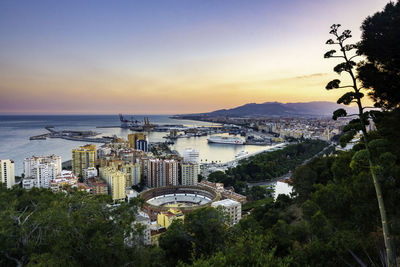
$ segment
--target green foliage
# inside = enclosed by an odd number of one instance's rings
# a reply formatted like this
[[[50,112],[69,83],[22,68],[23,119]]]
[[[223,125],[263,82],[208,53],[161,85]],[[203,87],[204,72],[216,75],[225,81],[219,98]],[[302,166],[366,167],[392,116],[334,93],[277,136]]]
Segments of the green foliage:
[[[366,57],[366,60],[359,65],[358,70],[359,77],[364,87],[371,89],[370,94],[377,106],[389,109],[400,106],[400,53],[398,48],[400,40],[400,3],[398,0],[397,3],[390,2],[386,6],[383,11],[377,13],[365,19],[361,27],[362,31],[362,38],[358,49],[360,53]]]
[[[162,234],[159,240],[159,244],[161,248],[165,251],[166,255],[168,255],[167,261],[167,265],[171,266],[175,266],[178,262],[178,261],[187,262],[190,260],[192,251],[192,239],[189,235],[185,230],[184,225],[182,220],[174,220],[166,232]]]
[[[197,256],[204,255],[209,255],[223,247],[226,234],[227,234],[227,217],[221,212],[214,208],[210,207],[206,207],[194,211],[190,213],[185,216],[185,229],[191,237],[193,241],[194,247],[194,252]]]
[[[19,265],[41,265],[45,266],[54,265],[74,266],[81,265],[97,265],[122,264],[131,258],[133,248],[126,245],[127,240],[135,241],[138,231],[133,225],[137,208],[137,202],[124,203],[117,207],[112,208],[108,204],[110,199],[100,196],[92,196],[82,192],[76,192],[70,195],[62,193],[55,194],[48,190],[35,188],[29,191],[15,187],[9,190],[2,186],[0,190],[0,265],[4,266]]]
[[[333,56],[334,53],[335,55],[336,51],[337,50],[331,50],[329,51],[324,54],[324,58],[329,58]]]
[[[350,164],[350,167],[354,170],[362,169],[363,168],[368,170],[369,166],[368,157],[368,150],[364,149],[357,151],[353,156],[352,160]]]
[[[335,89],[339,88],[339,86],[341,82],[340,80],[336,79],[335,79],[331,81],[326,85],[326,89],[328,90]],[[330,50],[332,51],[326,52],[328,53],[337,52],[334,50]],[[324,56],[325,58],[327,57],[325,56]]]
[[[269,192],[265,187],[259,186],[254,186],[249,190],[248,197],[252,200],[260,200],[266,198],[268,195],[269,197]]]
[[[346,109],[345,111],[343,108],[339,108],[341,109],[338,109],[333,112],[333,116],[332,118],[333,120],[337,120],[340,117],[346,117],[347,115]]]
[[[227,175],[222,171],[217,171],[212,173],[208,176],[208,180],[212,182],[223,181],[225,181],[227,179]]]
[[[353,141],[353,139],[357,132],[357,131],[353,129],[351,130],[350,130],[345,134],[339,138],[339,143],[341,147],[345,147],[352,139]]]
[[[254,201],[250,201],[242,205],[242,211],[247,211],[257,207],[260,207],[270,203],[273,202],[273,198],[268,198],[261,199]]]
[[[353,69],[356,64],[354,61],[350,61],[348,62],[344,62],[340,63],[334,67],[334,71],[338,73],[339,74],[340,74],[344,71],[348,72],[349,71]]]
[[[347,92],[338,99],[337,102],[339,104],[349,105],[350,104],[353,102],[355,102],[356,99],[361,99],[364,95],[362,93],[356,92]]]
[[[240,164],[235,168],[227,170],[227,175],[231,176],[234,180],[249,181],[260,181],[269,180],[283,175],[319,152],[328,145],[326,142],[318,140],[307,140],[298,144],[289,145],[283,149],[271,152],[268,152],[260,154],[245,160],[240,161]]]
[[[327,146],[326,142],[318,140],[305,140],[304,142],[297,144],[293,144],[288,146],[283,149],[271,152],[266,152],[241,161],[237,167],[229,169],[225,173],[221,171],[214,172],[209,175],[208,180],[214,182],[223,182],[225,187],[234,186],[235,192],[247,195],[256,200],[260,198],[262,193],[260,188],[252,189],[257,191],[248,190],[247,182],[267,181],[281,176],[296,168],[296,167],[322,150]],[[263,193],[266,195],[267,191]]]
[[[218,252],[211,257],[206,259],[202,258],[194,262],[192,266],[261,266],[275,266],[277,267],[290,266],[291,260],[290,258],[280,259],[275,256],[276,249],[272,247],[273,245],[273,241],[270,236],[264,235],[256,235],[251,232],[247,232],[235,239],[232,245],[227,248],[224,252]]]
[[[357,132],[362,130],[363,128],[363,126],[360,119],[354,119],[352,120],[346,125],[345,126],[343,129],[344,132],[348,132],[352,130],[357,131]]]
[[[331,167],[333,162],[333,158],[325,157],[326,158],[314,159],[309,163],[305,165],[298,167],[293,173],[292,178],[292,182],[294,189],[295,194],[300,202],[306,201],[309,197],[311,193],[315,191],[314,184],[324,184],[332,178],[332,173],[329,171]]]

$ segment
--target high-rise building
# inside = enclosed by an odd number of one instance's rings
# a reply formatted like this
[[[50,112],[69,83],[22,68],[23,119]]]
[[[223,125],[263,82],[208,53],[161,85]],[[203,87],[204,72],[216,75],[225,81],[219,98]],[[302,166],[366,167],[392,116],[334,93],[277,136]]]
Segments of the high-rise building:
[[[138,162],[140,158],[144,157],[145,153],[144,151],[139,150],[131,148],[127,149],[122,149],[118,151],[118,155],[123,161],[127,162],[134,163]]]
[[[29,158],[25,158],[24,163],[24,173],[25,177],[35,176],[36,174],[36,167],[40,164],[45,164],[52,165],[54,170],[55,176],[61,174],[62,168],[62,161],[60,156],[52,155],[50,156],[33,156]]]
[[[100,146],[97,150],[97,155],[98,159],[105,157],[110,155],[112,150],[111,147],[110,147],[106,145],[102,145],[104,146]]]
[[[109,190],[108,189],[109,194],[111,194],[113,201],[118,201],[125,200],[126,196],[126,174],[120,171],[119,171],[112,167],[103,167],[101,168],[100,169],[100,175],[103,180],[107,183]]]
[[[159,187],[171,185],[178,185],[178,162],[175,160],[150,159],[149,159],[147,165],[147,185],[150,187]]]
[[[146,152],[148,152],[148,141],[146,140],[137,140],[136,143],[136,149]]]
[[[39,187],[50,188],[50,181],[60,175],[62,170],[61,157],[54,155],[50,156],[33,156],[24,160],[24,178],[22,182],[23,187],[27,189],[31,189],[33,187]]]
[[[211,206],[215,208],[221,206],[224,211],[227,212],[230,218],[230,224],[232,225],[238,223],[241,218],[241,203],[231,199],[225,199],[223,200],[217,201],[212,203]]]
[[[143,133],[131,133],[133,134],[129,134],[128,137],[129,147],[131,148],[138,149],[137,146],[137,141],[142,140],[148,141],[147,140],[147,136]],[[142,150],[141,148],[140,150]]]
[[[199,163],[199,151],[195,149],[189,148],[187,148],[183,151],[182,155],[184,159],[185,162],[188,162]]]
[[[89,145],[82,146],[76,149],[72,149],[72,170],[75,175],[81,178],[85,178],[85,169],[89,168],[90,167],[95,167],[96,157],[96,145],[87,144]]]
[[[198,173],[199,167],[197,163],[185,162],[181,164],[181,181],[182,185],[197,185],[198,179]]]
[[[0,160],[0,182],[5,184],[7,188],[10,188],[15,185],[14,163],[15,162],[9,159],[3,159],[5,160]]]
[[[128,187],[132,187],[132,185],[136,185],[140,183],[141,179],[141,177],[140,164],[136,163],[136,164],[129,163],[131,164],[126,164],[122,165],[121,169],[121,173],[122,172],[126,174],[126,186]]]

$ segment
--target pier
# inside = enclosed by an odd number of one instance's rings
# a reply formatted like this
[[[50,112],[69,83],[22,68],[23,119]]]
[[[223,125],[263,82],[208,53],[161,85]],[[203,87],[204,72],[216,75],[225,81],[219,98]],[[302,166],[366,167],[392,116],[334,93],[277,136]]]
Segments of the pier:
[[[45,140],[48,138],[59,138],[67,140],[76,141],[88,142],[103,143],[108,143],[110,142],[115,138],[111,137],[92,137],[101,134],[96,132],[91,131],[77,130],[66,130],[56,131],[53,126],[46,126],[45,129],[50,132],[49,133],[33,136],[28,139],[33,140]]]

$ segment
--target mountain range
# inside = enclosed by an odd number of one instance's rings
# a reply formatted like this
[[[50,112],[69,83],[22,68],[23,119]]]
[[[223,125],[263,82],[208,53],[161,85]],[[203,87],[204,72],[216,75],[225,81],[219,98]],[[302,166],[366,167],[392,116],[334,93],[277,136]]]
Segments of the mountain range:
[[[276,116],[313,116],[311,117],[319,116],[331,116],[336,109],[343,108],[349,113],[357,111],[355,107],[350,107],[327,101],[312,101],[314,102],[294,103],[266,102],[261,104],[253,103],[246,104],[241,106],[229,109],[222,109],[206,113],[192,114],[187,114],[182,116],[190,116],[213,117],[219,116],[242,117],[246,117],[251,116],[255,117]]]

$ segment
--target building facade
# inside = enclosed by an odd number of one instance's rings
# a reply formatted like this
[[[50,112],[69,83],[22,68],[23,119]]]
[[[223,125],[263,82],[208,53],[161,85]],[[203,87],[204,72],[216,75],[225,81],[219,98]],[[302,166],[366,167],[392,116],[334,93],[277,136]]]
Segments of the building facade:
[[[13,161],[9,159],[3,159],[5,160],[0,160],[0,182],[5,184],[7,188],[10,188],[15,185],[15,170],[14,161]]]
[[[94,167],[90,167],[86,169],[85,168],[85,173],[84,178],[86,179],[96,177],[98,176],[98,172],[96,168]]]
[[[212,203],[211,206],[215,208],[220,207],[222,207],[223,210],[227,212],[230,218],[230,225],[234,225],[234,224],[238,223],[241,218],[241,203],[231,199],[225,199],[223,200],[217,201]]]
[[[146,180],[147,186],[152,187],[161,187],[171,185],[178,185],[178,161],[174,160],[150,159],[149,158],[147,165],[147,175]]]
[[[184,220],[184,215],[182,211],[178,209],[172,208],[171,208],[167,211],[158,213],[157,218],[157,223],[161,226],[165,227],[167,229],[172,223],[175,219],[179,219]]]
[[[143,133],[131,133],[133,134],[129,134],[128,137],[129,147],[134,149],[138,149],[137,146],[137,141],[140,140],[147,140],[147,136]]]
[[[87,179],[87,183],[91,188],[91,194],[96,195],[102,194],[106,195],[109,193],[108,190],[108,186],[106,182],[102,180],[94,178],[89,178]]]
[[[197,163],[185,162],[181,164],[181,180],[182,185],[197,185],[198,181],[198,174],[199,166]]]
[[[57,192],[62,190],[66,187],[76,187],[77,185],[78,180],[76,176],[71,172],[73,171],[62,170],[60,175],[59,175],[54,179],[50,180],[50,187],[53,192]],[[33,186],[25,184],[25,188]]]
[[[121,169],[121,173],[122,172],[126,174],[126,186],[128,187],[132,187],[133,185],[137,185],[140,183],[141,179],[141,177],[140,164],[136,163],[136,164],[129,163],[131,164],[126,164],[122,165]]]
[[[199,151],[195,149],[189,148],[188,148],[184,150],[182,154],[183,157],[185,162],[199,163]]]
[[[95,167],[97,154],[96,145],[88,145],[90,144],[83,146],[72,150],[72,170],[74,174],[78,177],[83,178],[85,178],[85,169],[92,167]]]
[[[23,187],[26,189],[30,189],[33,187],[37,187],[50,188],[50,181],[54,179],[61,174],[62,167],[61,166],[61,156],[52,155],[50,156],[33,156],[24,160],[24,174],[25,176],[22,182]]]
[[[108,187],[109,194],[111,195],[114,202],[118,201],[122,201],[125,200],[126,196],[126,174],[120,171],[119,171],[112,167],[104,167],[100,168],[100,177],[107,183]]]

